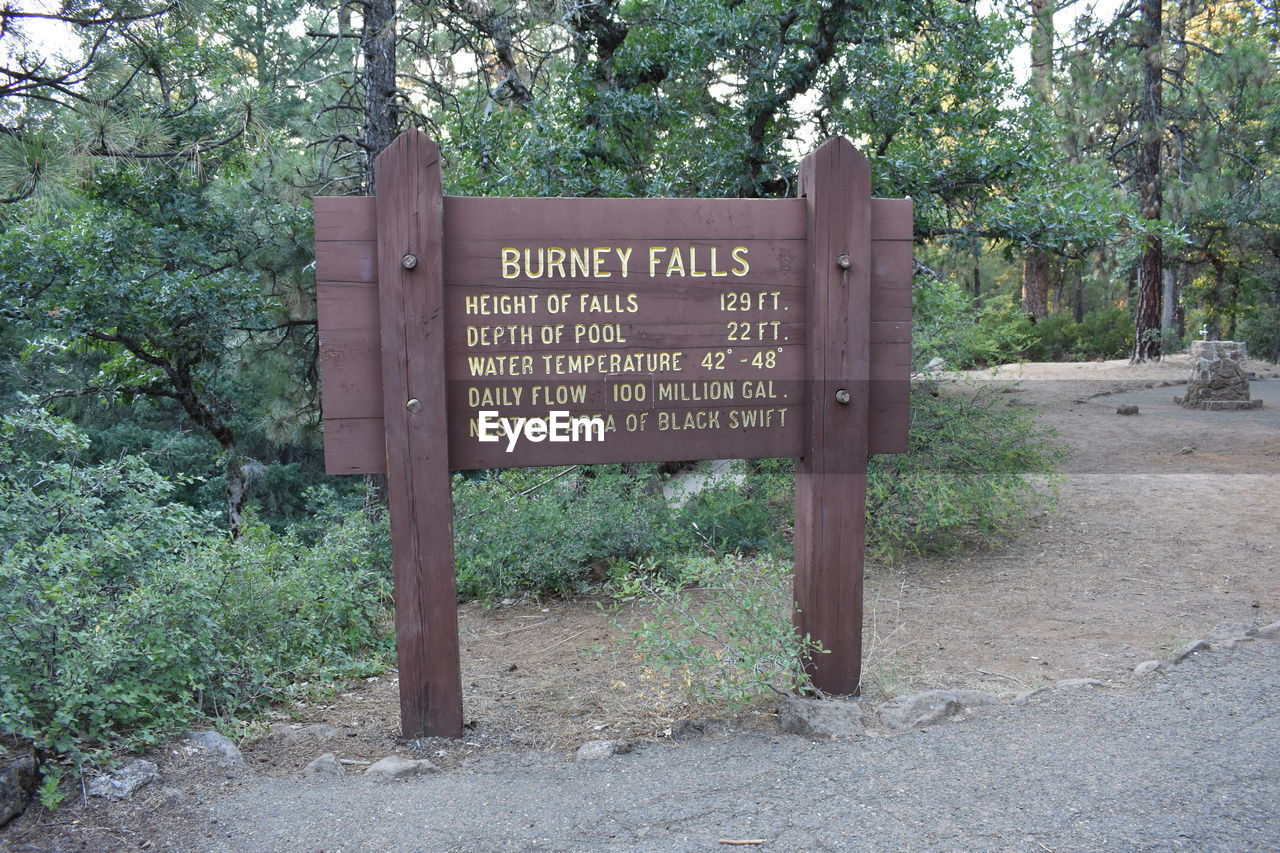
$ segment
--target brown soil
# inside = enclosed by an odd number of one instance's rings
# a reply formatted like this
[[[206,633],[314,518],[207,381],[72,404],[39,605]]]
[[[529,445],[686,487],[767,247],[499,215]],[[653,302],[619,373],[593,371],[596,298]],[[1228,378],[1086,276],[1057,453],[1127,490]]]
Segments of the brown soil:
[[[1002,548],[909,560],[900,566],[867,566],[864,691],[872,698],[932,686],[978,687],[1007,694],[1072,676],[1124,682],[1136,662],[1164,656],[1223,621],[1270,622],[1280,614],[1280,381],[1255,381],[1254,392],[1269,408],[1242,412],[1188,412],[1171,401],[1190,368],[1178,359],[1138,369],[1119,362],[1078,365],[1023,365],[944,378],[958,382],[997,382],[1012,400],[1034,407],[1070,448],[1056,507]],[[653,677],[619,640],[643,612],[610,613],[595,600],[469,604],[459,608],[467,732],[462,741],[399,741],[395,675],[369,679],[323,702],[285,709],[247,735],[242,747],[251,774],[294,776],[315,756],[331,751],[357,768],[391,753],[430,759],[445,769],[475,767],[489,753],[572,749],[585,740],[614,737],[666,739],[681,720],[716,717],[732,728],[772,726],[769,700],[739,714],[688,703],[676,684]],[[82,802],[77,794],[54,813],[35,807],[0,833],[0,850],[206,849],[219,834],[203,806],[243,780],[247,771],[217,771],[179,744],[154,751],[167,785],[145,789],[129,803]],[[1138,416],[1117,416],[1119,403],[1138,403]],[[316,723],[334,727],[331,732],[304,729]],[[1280,380],[1280,373],[1261,365],[1262,374]]]

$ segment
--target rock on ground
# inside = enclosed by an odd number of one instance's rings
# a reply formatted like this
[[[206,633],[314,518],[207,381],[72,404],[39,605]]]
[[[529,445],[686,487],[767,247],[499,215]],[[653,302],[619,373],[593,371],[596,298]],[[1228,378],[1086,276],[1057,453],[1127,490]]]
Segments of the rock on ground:
[[[345,770],[341,763],[334,753],[325,753],[309,763],[304,770],[304,776],[314,778],[339,778],[345,776]]]
[[[158,771],[157,764],[143,759],[134,759],[114,773],[102,775],[92,780],[87,787],[87,795],[118,800],[129,800],[137,790],[147,785],[160,782],[162,778]]]
[[[302,738],[307,738],[319,740],[343,737],[343,732],[340,728],[327,724],[320,723],[306,726],[296,732]]]
[[[232,741],[216,731],[193,731],[188,734],[188,739],[200,746],[203,750],[223,763],[239,766],[243,766],[245,762],[240,750]]]
[[[811,738],[855,738],[865,735],[865,725],[862,707],[858,703],[844,700],[785,697],[778,706],[778,725],[780,731]]]
[[[673,724],[671,730],[672,740],[683,741],[694,739],[702,736],[718,734],[725,729],[724,721],[713,718],[706,718],[704,719],[682,719]]]
[[[438,772],[438,768],[428,760],[418,760],[408,759],[398,756],[388,756],[376,762],[365,770],[363,775],[375,781],[386,782],[402,780],[426,773]]]
[[[35,764],[33,755],[29,752],[20,756],[0,761],[0,827],[23,813],[31,801],[35,786]]]
[[[1196,640],[1183,647],[1174,657],[1174,663],[1181,663],[1189,657],[1197,652],[1210,650],[1210,646],[1208,642],[1204,640]]]
[[[880,720],[891,729],[902,729],[932,725],[958,713],[965,708],[996,704],[996,700],[992,695],[981,691],[967,690],[930,690],[897,697],[883,704],[877,709]]]
[[[1159,669],[1162,665],[1160,661],[1154,659],[1140,663],[1134,668],[1133,673],[1134,677],[1139,679],[1147,676]]]
[[[575,755],[576,759],[580,761],[589,760],[598,760],[608,758],[614,755],[630,752],[634,746],[632,741],[624,739],[613,739],[611,740],[598,740],[586,742],[579,747]]]
[[[1227,650],[1234,649],[1238,644],[1252,640],[1256,632],[1252,627],[1240,622],[1225,621],[1220,623],[1208,633],[1207,641],[1214,650]]]

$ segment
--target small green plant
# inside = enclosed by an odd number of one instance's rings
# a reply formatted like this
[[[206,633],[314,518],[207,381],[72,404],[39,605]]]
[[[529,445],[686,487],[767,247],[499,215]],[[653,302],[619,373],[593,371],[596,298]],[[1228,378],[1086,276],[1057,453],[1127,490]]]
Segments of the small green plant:
[[[804,691],[810,683],[802,662],[822,652],[820,644],[795,632],[792,621],[791,571],[787,565],[769,558],[746,561],[734,556],[692,559],[684,567],[683,584],[636,573],[622,581],[615,594],[618,601],[644,600],[652,609],[652,615],[630,633],[630,639],[649,668],[677,681],[693,700],[722,701],[741,707],[765,692],[795,693]]]
[[[51,811],[57,808],[65,799],[68,792],[63,788],[62,783],[66,774],[64,768],[46,765],[42,772],[42,780],[37,792],[37,796],[42,806]]]

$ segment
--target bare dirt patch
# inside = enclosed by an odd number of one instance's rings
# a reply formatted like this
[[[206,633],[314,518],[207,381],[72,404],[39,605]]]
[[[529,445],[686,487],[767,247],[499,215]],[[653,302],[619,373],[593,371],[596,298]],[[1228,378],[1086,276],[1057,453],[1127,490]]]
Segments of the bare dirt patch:
[[[1275,367],[1255,365],[1254,395],[1267,401],[1261,411],[1189,412],[1171,401],[1190,368],[1178,359],[1137,369],[1120,362],[1077,365],[1020,365],[945,379],[999,383],[1010,399],[1035,408],[1073,451],[1063,468],[1057,507],[1005,547],[953,556],[910,559],[900,566],[868,565],[865,691],[872,698],[925,687],[977,687],[1007,694],[1064,678],[1091,677],[1125,685],[1136,662],[1167,655],[1222,621],[1270,622],[1280,615],[1280,377]],[[498,755],[528,763],[558,760],[585,740],[622,737],[663,740],[679,733],[681,720],[723,718],[729,728],[769,727],[771,701],[737,714],[687,703],[676,684],[654,676],[616,640],[644,612],[622,612],[623,631],[595,599],[464,606],[459,610],[467,732],[462,741],[398,741],[398,692],[393,674],[354,685],[327,701],[283,710],[242,745],[248,769],[219,769],[173,745],[154,751],[167,786],[144,790],[129,803],[75,802],[49,814],[38,807],[0,833],[0,850],[214,849],[222,831],[205,806],[225,792],[263,775],[295,777],[320,753],[335,752],[353,772],[389,753],[428,758],[446,770],[474,768]],[[1138,404],[1137,416],[1116,415],[1118,404]]]

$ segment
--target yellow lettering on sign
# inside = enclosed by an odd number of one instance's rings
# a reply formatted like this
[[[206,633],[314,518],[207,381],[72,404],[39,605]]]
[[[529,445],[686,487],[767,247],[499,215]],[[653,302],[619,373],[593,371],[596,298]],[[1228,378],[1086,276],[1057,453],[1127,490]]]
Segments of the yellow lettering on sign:
[[[717,266],[717,248],[713,246],[710,249],[710,261],[711,277],[725,277],[729,274],[727,270],[720,270]]]
[[[579,296],[579,313],[634,313],[638,311],[638,294],[613,294],[583,293]]]
[[[622,332],[620,324],[575,324],[574,329],[574,343],[584,342],[591,343],[626,343],[627,339]]]
[[[697,261],[696,246],[691,246],[689,250],[690,258],[690,277],[698,278],[703,277],[707,277],[707,273],[704,271],[699,271],[697,268]]]
[[[682,372],[682,351],[661,351],[657,352],[614,352],[542,354],[543,370],[547,375],[561,375],[602,373],[607,375],[637,373]]]
[[[547,273],[548,277],[552,277],[558,269],[558,277],[565,278],[564,266],[564,262],[566,254],[564,249],[559,247],[550,247],[547,251]]]
[[[512,375],[528,375],[534,373],[533,355],[498,355],[496,356],[468,356],[468,368],[472,377],[482,377]]]
[[[524,346],[531,345],[534,339],[533,326],[525,325],[479,325],[466,327],[466,339],[468,347],[485,346],[518,345]]]
[[[788,407],[771,408],[737,409],[728,410],[728,421],[730,429],[751,429],[772,428],[776,426],[780,428],[785,427],[786,416],[788,412]]]
[[[731,400],[735,398],[736,387],[732,381],[693,381],[691,382],[659,382],[657,386],[657,400],[661,402],[678,401],[712,401]]]
[[[721,428],[721,409],[705,410],[657,411],[658,431],[699,430],[712,430]]]
[[[519,258],[520,254],[518,249],[514,248],[504,248],[501,250],[502,262],[502,276],[509,279],[518,277],[520,271]]]
[[[577,404],[585,403],[587,386],[582,384],[574,385],[536,385],[531,388],[530,404],[534,406]]]
[[[542,277],[544,273],[544,249],[540,248],[536,250],[536,255],[538,262],[538,269],[536,275],[533,271],[531,261],[530,249],[526,248],[523,253],[524,267],[525,276],[531,279],[537,279]]]
[[[683,278],[686,274],[683,258],[679,246],[672,250],[671,257],[668,262],[666,272],[666,277],[670,277],[677,272]]]
[[[473,408],[511,407],[520,405],[524,389],[522,386],[499,386],[495,387],[467,387],[468,405]]]
[[[604,255],[610,251],[609,247],[596,247],[591,250],[593,265],[593,276],[597,278],[607,278],[612,276],[612,272],[603,271]]]
[[[649,277],[656,277],[658,268],[660,261],[660,253],[667,251],[667,247],[663,246],[650,246],[649,251]]]

